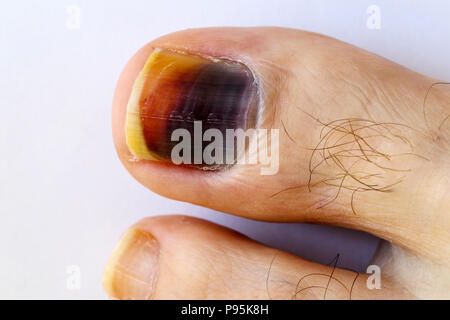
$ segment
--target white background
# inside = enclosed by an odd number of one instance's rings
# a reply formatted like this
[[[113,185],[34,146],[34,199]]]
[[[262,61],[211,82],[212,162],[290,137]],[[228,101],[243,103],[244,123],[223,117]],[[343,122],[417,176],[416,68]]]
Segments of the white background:
[[[354,231],[313,225],[260,223],[230,216],[187,204],[165,199],[147,190],[132,179],[119,162],[113,147],[110,124],[110,107],[117,78],[125,63],[136,50],[152,39],[179,29],[210,26],[248,26],[271,25],[299,28],[327,34],[372,51],[425,74],[450,81],[450,1],[267,1],[169,1],[3,1],[0,6],[0,258],[0,298],[107,298],[101,288],[101,278],[104,265],[120,234],[131,224],[143,217],[156,214],[179,213],[200,216],[232,227],[256,239],[325,264],[340,252],[340,266],[364,271],[379,241],[374,237]],[[381,9],[381,30],[371,30],[365,25],[369,16],[365,10],[374,3]],[[73,264],[80,270],[81,288],[73,290],[67,287],[67,268]],[[72,29],[68,9],[72,5],[80,9],[80,29]]]

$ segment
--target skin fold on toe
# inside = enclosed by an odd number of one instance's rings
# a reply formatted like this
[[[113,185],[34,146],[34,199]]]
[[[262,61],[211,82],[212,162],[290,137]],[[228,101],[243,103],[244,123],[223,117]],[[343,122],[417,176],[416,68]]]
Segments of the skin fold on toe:
[[[278,28],[211,28],[187,30],[167,35],[148,43],[130,60],[119,79],[113,104],[113,137],[120,159],[129,172],[142,184],[163,196],[200,205],[239,216],[268,221],[302,221],[337,225],[366,231],[385,239],[406,251],[397,268],[389,268],[395,278],[407,256],[420,257],[414,269],[418,270],[425,265],[439,265],[437,269],[426,267],[430,274],[439,274],[443,279],[435,291],[436,296],[447,293],[450,285],[450,244],[448,240],[450,199],[450,99],[450,87],[444,82],[421,75],[383,58],[332,38],[299,30]],[[181,126],[194,133],[194,120],[202,120],[222,132],[230,128],[278,129],[278,139],[270,141],[278,151],[278,163],[275,174],[261,175],[262,164],[237,163],[218,170],[202,170],[166,161],[174,144],[168,143],[171,132]],[[228,97],[226,108],[230,113],[207,109],[222,95]],[[424,277],[419,272],[410,290],[420,292]],[[157,66],[151,58],[165,53],[172,61],[160,59]],[[215,71],[230,75],[224,80],[215,76]],[[395,249],[383,250],[382,256],[389,256]],[[205,88],[205,84],[212,84],[216,90]]]

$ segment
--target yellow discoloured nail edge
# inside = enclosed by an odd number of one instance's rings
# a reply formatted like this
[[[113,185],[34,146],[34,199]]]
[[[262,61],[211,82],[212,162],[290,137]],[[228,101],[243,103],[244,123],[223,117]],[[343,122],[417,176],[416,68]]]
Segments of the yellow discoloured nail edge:
[[[152,65],[158,56],[160,49],[155,49],[147,60],[142,71],[139,74],[135,82],[127,105],[126,126],[126,142],[129,150],[133,155],[139,159],[150,160],[158,160],[158,158],[149,151],[144,136],[140,116],[140,99],[145,85],[146,79]]]
[[[110,257],[105,268],[103,276],[103,287],[107,294],[113,298],[120,299],[148,299],[151,295],[157,272],[159,251],[158,245],[156,240],[150,233],[136,229],[130,229],[124,233]]]

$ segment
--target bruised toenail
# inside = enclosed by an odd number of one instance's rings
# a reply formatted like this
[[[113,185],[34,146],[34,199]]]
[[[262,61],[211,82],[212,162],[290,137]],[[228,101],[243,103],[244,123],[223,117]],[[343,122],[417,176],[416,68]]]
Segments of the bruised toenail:
[[[164,49],[154,49],[135,83],[127,106],[126,137],[129,150],[137,159],[174,162],[174,155],[183,158],[183,162],[204,168],[216,166],[220,161],[212,162],[202,156],[209,143],[203,139],[206,133],[220,134],[225,138],[227,130],[255,128],[258,100],[258,86],[250,69],[242,63],[223,59],[216,59]],[[180,140],[180,130],[189,134],[189,154],[185,149],[180,153],[175,152]],[[224,142],[219,150],[224,157],[230,157],[229,147]],[[237,151],[233,149],[231,162],[237,158]],[[222,164],[229,163],[228,159],[223,159]]]

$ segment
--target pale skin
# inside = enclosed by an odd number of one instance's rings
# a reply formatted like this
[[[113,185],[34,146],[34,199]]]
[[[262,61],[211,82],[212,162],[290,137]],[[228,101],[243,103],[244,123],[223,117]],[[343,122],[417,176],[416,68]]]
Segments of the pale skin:
[[[165,197],[188,202],[231,214],[264,221],[307,222],[333,225],[366,231],[389,242],[380,249],[373,262],[382,268],[382,289],[370,291],[365,283],[369,275],[318,264],[260,244],[233,231],[202,220],[179,216],[161,216],[143,219],[129,229],[108,265],[104,280],[104,288],[113,299],[375,299],[450,298],[450,118],[450,85],[417,73],[383,58],[332,38],[292,29],[274,28],[207,28],[182,31],[164,36],[147,44],[132,57],[121,74],[114,97],[112,122],[114,142],[120,159],[132,176],[147,188]],[[209,172],[146,160],[135,161],[126,144],[124,128],[127,102],[135,79],[154,48],[168,48],[213,57],[225,57],[243,62],[257,74],[263,100],[260,127],[280,129],[278,174],[261,176],[259,165],[242,165],[218,172]],[[155,246],[140,252],[132,246],[144,243],[139,239],[146,239]],[[136,279],[133,272],[126,273],[136,267],[148,280]],[[353,139],[351,150],[337,144],[349,138]],[[329,131],[335,136],[326,143],[320,138]],[[353,167],[350,159],[361,159]]]

